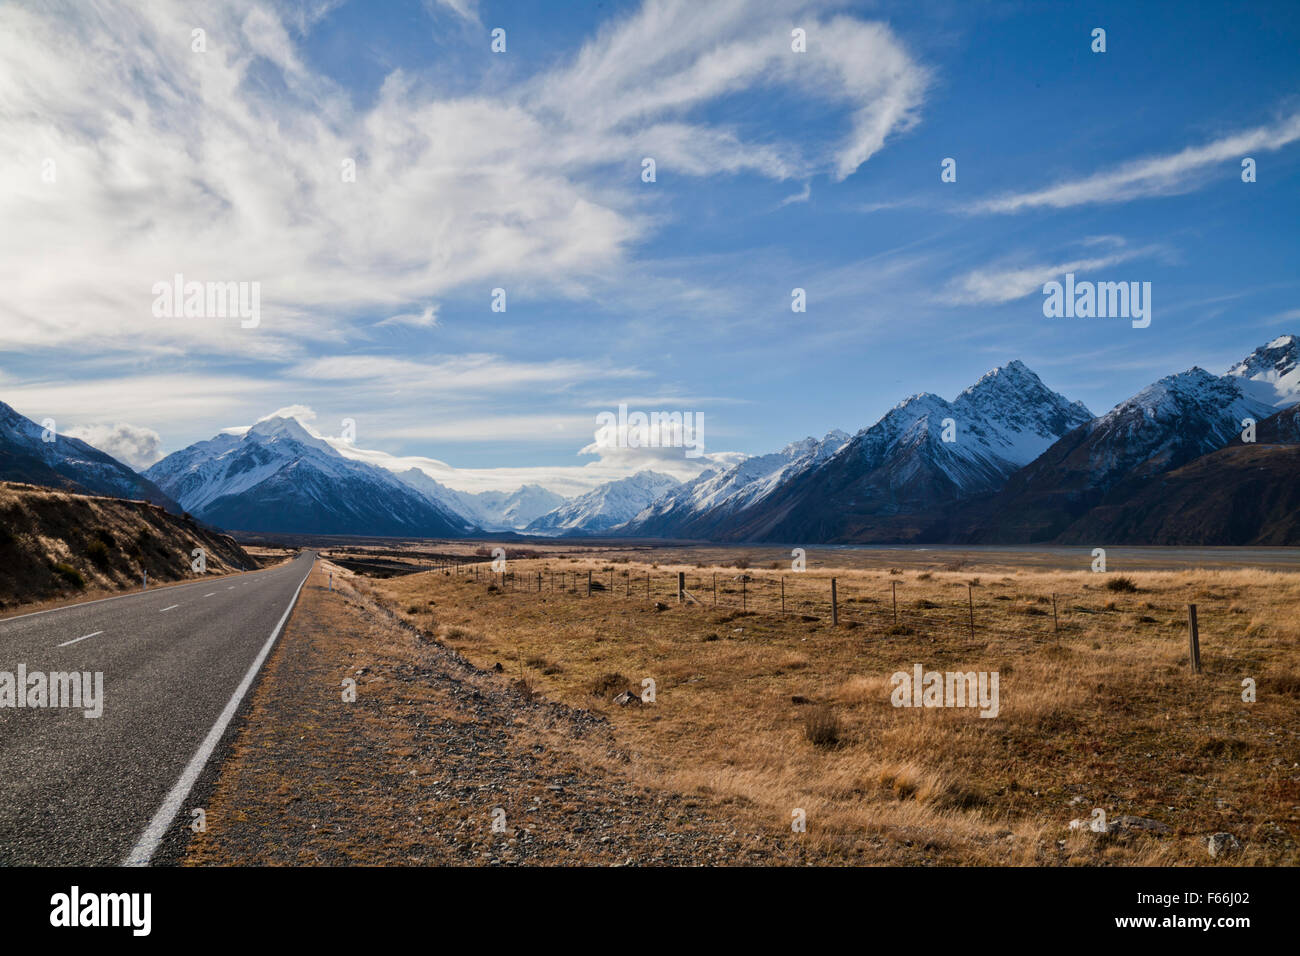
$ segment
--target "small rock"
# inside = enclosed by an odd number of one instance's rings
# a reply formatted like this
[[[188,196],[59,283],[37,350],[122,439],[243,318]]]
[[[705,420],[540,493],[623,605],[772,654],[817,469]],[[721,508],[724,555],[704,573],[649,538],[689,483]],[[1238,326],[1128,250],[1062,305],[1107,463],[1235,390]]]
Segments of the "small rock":
[[[498,662],[494,664],[493,669],[494,672],[500,673],[504,671],[504,669],[501,663]]]
[[[622,706],[626,706],[633,705],[640,706],[642,702],[641,698],[630,691],[625,691],[613,698],[613,703]]]
[[[1135,816],[1122,815],[1115,822],[1114,827],[1119,829],[1132,830],[1140,830],[1151,833],[1166,834],[1173,832],[1172,827],[1159,821]]]
[[[792,695],[791,700],[792,704],[799,705],[811,704],[811,700],[806,697],[798,695]]]
[[[1210,858],[1218,858],[1241,849],[1242,844],[1234,835],[1224,832],[1219,832],[1205,838]]]

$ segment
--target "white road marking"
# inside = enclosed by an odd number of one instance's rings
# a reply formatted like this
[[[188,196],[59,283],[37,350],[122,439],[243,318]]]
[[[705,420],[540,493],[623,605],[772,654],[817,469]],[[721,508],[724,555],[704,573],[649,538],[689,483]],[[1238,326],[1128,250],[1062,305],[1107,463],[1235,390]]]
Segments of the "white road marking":
[[[157,592],[156,591],[135,591],[110,597],[74,603],[57,607],[0,618],[0,626],[6,625],[12,621],[70,610],[100,603],[122,600],[145,594],[151,595]],[[203,582],[196,581],[183,584],[167,586],[167,589],[174,588],[180,590]],[[271,570],[275,570],[282,566],[277,566],[269,569],[261,569],[257,571],[243,572],[248,577]]]
[[[207,594],[203,595],[203,597],[214,596],[218,592],[210,592]]]
[[[101,630],[83,636],[60,644],[57,646],[62,647],[71,645],[83,640],[105,633]]]
[[[313,559],[279,621],[207,735],[162,803],[134,847],[123,862],[124,866],[146,866],[157,850],[193,786],[216,747],[273,646],[295,605],[301,591],[316,564]]]
[[[160,612],[165,612],[180,606],[179,604],[175,604],[177,605],[172,605],[166,608],[161,609]]]

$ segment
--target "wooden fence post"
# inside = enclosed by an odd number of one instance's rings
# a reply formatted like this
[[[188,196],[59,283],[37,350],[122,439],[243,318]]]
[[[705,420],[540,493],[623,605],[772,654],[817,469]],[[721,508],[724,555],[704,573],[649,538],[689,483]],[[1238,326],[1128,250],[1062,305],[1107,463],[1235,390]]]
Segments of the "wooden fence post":
[[[891,585],[893,608],[893,622],[896,626],[898,622],[897,600],[896,587],[897,581],[891,581]]]
[[[587,596],[590,597],[592,593],[592,572],[589,568],[588,574],[587,587]]]
[[[1197,611],[1197,604],[1188,604],[1189,644],[1189,659],[1192,673],[1196,674],[1201,672],[1201,668]]]
[[[716,608],[717,602],[717,574],[715,571],[713,574],[713,603]]]
[[[685,572],[678,572],[678,604],[684,603],[685,583],[684,584]]]
[[[784,583],[784,577],[782,576],[780,580],[781,588],[781,611],[783,615],[786,613]]]
[[[968,597],[970,617],[970,636],[972,640],[974,639],[975,625],[973,607],[973,585],[968,584]]]
[[[742,574],[742,610],[747,610],[747,581],[748,575]]]
[[[836,578],[832,577],[831,584],[832,621],[833,625],[838,625],[837,583]]]
[[[1057,597],[1055,593],[1052,594],[1053,613],[1054,635],[1059,635],[1059,623],[1057,609]]]

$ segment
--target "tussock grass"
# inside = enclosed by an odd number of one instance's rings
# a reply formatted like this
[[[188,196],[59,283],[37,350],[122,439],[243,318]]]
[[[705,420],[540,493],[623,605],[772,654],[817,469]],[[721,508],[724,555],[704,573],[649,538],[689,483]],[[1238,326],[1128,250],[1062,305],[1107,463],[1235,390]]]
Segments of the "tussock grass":
[[[1079,571],[938,564],[899,577],[888,566],[834,568],[785,575],[787,615],[778,614],[780,573],[751,570],[749,613],[710,605],[714,572],[728,604],[740,602],[733,556],[699,569],[700,552],[666,549],[616,567],[613,590],[587,598],[585,592],[488,590],[486,578],[418,574],[373,583],[377,595],[395,606],[435,598],[449,624],[477,635],[472,639],[442,637],[485,670],[496,661],[542,660],[553,673],[533,667],[527,677],[540,695],[606,713],[631,761],[621,768],[644,783],[728,800],[745,825],[787,833],[793,808],[807,812],[809,842],[852,848],[864,861],[897,863],[1153,865],[1210,864],[1201,837],[1225,829],[1246,843],[1233,863],[1297,865],[1300,771],[1291,742],[1300,737],[1300,574],[1258,569],[1125,572],[1141,595],[1107,588],[1108,575]],[[919,663],[929,670],[998,671],[1001,712],[993,719],[966,708],[918,709],[891,706],[891,675]],[[1128,834],[1103,838],[1068,826],[1094,809],[1157,819],[1175,828],[1172,835]],[[609,559],[515,561],[518,574],[599,570]],[[607,702],[645,677],[656,680],[657,703],[641,708],[618,708]],[[1203,674],[1191,675],[1187,667],[1186,608],[1198,603]],[[857,619],[859,628],[832,627],[823,603],[834,575],[841,595],[841,620]],[[677,605],[674,588],[679,569],[706,603]],[[976,630],[969,635],[967,586],[975,569],[985,582],[975,590]],[[1246,677],[1258,684],[1256,703],[1240,699]],[[891,580],[899,590],[899,625],[893,625]],[[820,727],[828,711],[835,722],[833,739]],[[847,605],[844,596],[876,599]]]

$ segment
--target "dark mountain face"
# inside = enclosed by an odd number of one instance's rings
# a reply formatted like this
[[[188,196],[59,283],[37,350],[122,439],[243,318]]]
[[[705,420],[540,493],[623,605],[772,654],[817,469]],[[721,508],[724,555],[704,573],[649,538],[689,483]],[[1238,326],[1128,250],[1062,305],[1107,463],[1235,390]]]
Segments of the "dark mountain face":
[[[1124,482],[1114,487],[1101,502],[1076,521],[1057,539],[1064,543],[1110,542],[1115,544],[1300,546],[1300,404],[1259,421],[1253,444],[1236,437],[1227,446],[1208,453],[1155,478]]]
[[[1074,524],[1110,496],[1121,499],[1134,494],[1154,477],[1168,473],[1228,443],[1241,429],[1244,418],[1265,419],[1273,409],[1243,394],[1235,378],[1214,376],[1198,367],[1160,380],[1102,417],[1067,434],[1032,463],[1012,476],[999,493],[965,509],[953,532],[957,540],[975,543],[1070,542],[1086,537],[1087,522],[1075,529]]]
[[[45,429],[0,402],[0,479],[62,489],[86,494],[149,501],[177,514],[181,513],[180,505],[155,484],[119,461],[78,439],[59,436],[49,443],[44,440]]]

